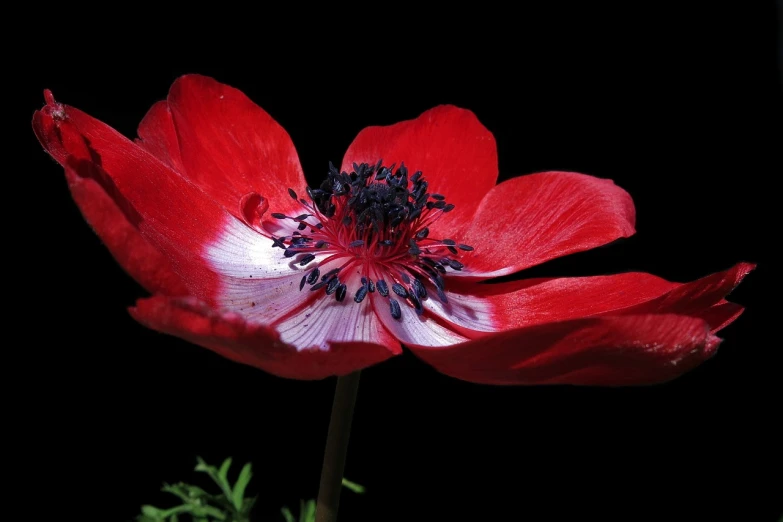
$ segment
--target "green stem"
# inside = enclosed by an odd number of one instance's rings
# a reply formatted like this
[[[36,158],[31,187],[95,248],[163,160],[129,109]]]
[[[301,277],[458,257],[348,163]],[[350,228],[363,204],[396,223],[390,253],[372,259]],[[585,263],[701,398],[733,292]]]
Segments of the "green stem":
[[[316,522],[336,522],[348,443],[359,382],[360,372],[358,371],[346,376],[338,378],[329,427],[317,501]]]

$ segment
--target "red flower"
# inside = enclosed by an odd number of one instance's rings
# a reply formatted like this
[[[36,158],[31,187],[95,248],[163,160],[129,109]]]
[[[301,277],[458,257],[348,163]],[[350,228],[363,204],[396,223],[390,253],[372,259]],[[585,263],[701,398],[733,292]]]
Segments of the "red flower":
[[[673,283],[643,272],[593,277],[538,279],[492,284],[483,281],[634,234],[635,210],[630,196],[610,181],[570,172],[547,172],[514,178],[498,185],[495,139],[470,111],[441,105],[408,122],[364,129],[350,146],[339,171],[331,165],[327,180],[317,189],[307,188],[293,143],[283,128],[239,91],[203,76],[184,76],[174,83],[166,100],[155,104],[140,124],[135,142],[79,110],[56,102],[47,90],[45,107],[34,114],[33,129],[46,150],[63,166],[74,201],[121,265],[154,295],[130,309],[132,316],[148,327],[189,340],[229,358],[288,378],[315,379],[356,371],[400,353],[402,343],[442,373],[480,383],[618,385],[652,383],[671,379],[712,356],[721,340],[714,334],[737,318],[744,308],[723,299],[754,266],[746,263],[688,284]]]

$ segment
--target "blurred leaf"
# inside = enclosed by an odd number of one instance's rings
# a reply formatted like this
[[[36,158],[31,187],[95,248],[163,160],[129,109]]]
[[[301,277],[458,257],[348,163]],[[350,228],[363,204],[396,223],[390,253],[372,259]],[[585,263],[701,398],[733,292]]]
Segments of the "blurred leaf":
[[[173,485],[164,484],[162,491],[170,493],[175,495],[187,502],[200,499],[207,499],[213,496],[197,486],[187,484],[179,482],[181,483]]]
[[[354,492],[359,494],[363,494],[366,490],[364,486],[358,484],[347,479],[343,478],[342,481],[342,485],[348,489]]]
[[[214,469],[215,468],[209,465],[199,456],[197,456],[197,466],[195,467],[195,471],[207,471],[207,473],[210,468]]]
[[[232,458],[228,457],[230,458],[225,459],[220,468],[218,472],[218,476],[222,484],[224,484],[228,487],[230,487],[227,476],[229,470],[232,463]]]
[[[316,504],[316,500],[310,500],[305,503],[303,502],[301,503],[300,522],[315,522]]]
[[[258,497],[252,497],[250,498],[244,499],[244,504],[241,510],[241,515],[247,517],[248,517],[250,512],[255,504]]]
[[[230,502],[232,495],[230,484],[228,483],[227,476],[228,469],[231,464],[231,458],[226,459],[221,466],[220,471],[215,467],[207,464],[201,457],[197,457],[197,465],[194,471],[204,472],[208,474],[216,484],[220,487],[228,502]]]
[[[287,507],[282,507],[281,511],[285,519],[285,522],[296,522],[296,520],[294,516],[291,512]]]
[[[251,463],[246,463],[242,469],[233,489],[232,498],[235,509],[240,510],[242,509],[245,490],[252,477],[252,467]]]

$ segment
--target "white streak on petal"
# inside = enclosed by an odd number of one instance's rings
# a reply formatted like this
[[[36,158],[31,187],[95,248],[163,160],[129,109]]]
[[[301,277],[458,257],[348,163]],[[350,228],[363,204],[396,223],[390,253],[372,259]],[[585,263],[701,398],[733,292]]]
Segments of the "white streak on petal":
[[[445,320],[460,327],[480,332],[491,332],[501,330],[493,319],[494,308],[490,301],[478,296],[455,293],[445,291],[449,303],[443,304],[431,291],[428,298],[422,301],[423,307]]]
[[[214,298],[218,306],[239,313],[248,320],[269,324],[287,315],[314,297],[308,284],[300,292],[299,287],[302,277],[310,272],[327,254],[316,255],[316,259],[302,268],[296,258],[285,258],[282,249],[272,247],[272,240],[253,230],[238,220],[231,218],[226,221],[222,234],[204,250],[205,261],[219,277],[219,288]],[[320,267],[321,274],[337,266],[334,261]]]
[[[440,325],[432,318],[417,315],[412,307],[390,291],[390,296],[398,301],[402,310],[402,315],[400,319],[394,319],[390,314],[389,298],[380,296],[376,286],[376,291],[368,295],[381,322],[402,344],[422,346],[445,346],[466,341],[468,339],[457,333]],[[373,278],[376,282],[380,278],[373,274]]]
[[[282,341],[296,346],[298,350],[316,348],[322,350],[329,350],[328,341],[335,342],[362,342],[384,344],[393,344],[393,339],[383,327],[374,313],[368,299],[361,303],[354,302],[353,294],[360,284],[357,277],[351,277],[346,283],[349,290],[343,302],[337,302],[334,295],[325,295],[322,289],[311,305],[304,307],[296,313],[278,322],[275,327],[280,334]]]
[[[223,229],[223,233],[205,249],[205,258],[212,269],[218,274],[241,278],[273,278],[290,276],[294,270],[300,272],[307,271],[308,267],[299,267],[294,258],[284,258],[282,249],[272,247],[272,240],[263,236],[238,220],[233,218],[226,220]]]

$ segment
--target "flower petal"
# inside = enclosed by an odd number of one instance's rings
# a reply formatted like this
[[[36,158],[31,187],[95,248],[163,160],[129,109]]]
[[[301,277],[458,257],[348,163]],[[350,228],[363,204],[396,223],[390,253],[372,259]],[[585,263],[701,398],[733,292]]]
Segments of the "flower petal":
[[[219,272],[231,276],[241,271],[247,276],[255,273],[262,278],[265,272],[279,271],[279,265],[267,266],[271,242],[237,220],[195,186],[158,159],[105,124],[72,107],[56,103],[49,98],[47,106],[36,114],[40,127],[49,130],[41,134],[43,144],[58,161],[97,181],[139,233],[168,259],[192,295],[212,302],[220,287]]]
[[[401,308],[402,313],[400,319],[394,319],[391,315],[389,298],[382,296],[377,290],[367,295],[377,316],[382,324],[394,337],[407,346],[419,345],[424,346],[445,346],[466,341],[468,338],[458,333],[452,329],[439,324],[434,317],[425,315],[420,316],[408,305],[394,294],[390,292],[390,297],[397,300]],[[371,271],[371,278],[375,281],[382,279],[376,272]]]
[[[171,87],[165,106],[158,104],[152,108],[139,127],[139,133],[143,146],[161,159],[170,159],[170,164],[233,214],[239,218],[240,199],[247,193],[255,192],[265,197],[274,212],[298,212],[299,206],[288,194],[287,189],[291,188],[301,195],[305,194],[306,184],[296,150],[288,133],[267,113],[240,91],[208,77],[197,75],[186,75],[177,79]]]
[[[551,323],[515,329],[453,346],[432,348],[410,347],[414,353],[444,374],[467,381],[490,384],[563,384],[613,386],[651,384],[668,381],[693,368],[714,354],[720,340],[711,334],[708,325],[701,319],[671,314],[651,314],[624,316],[607,316]]]
[[[726,327],[737,319],[744,311],[745,308],[735,303],[724,302],[710,307],[705,310],[690,314],[694,317],[703,319],[710,327],[712,333],[716,333]]]
[[[150,244],[128,220],[123,212],[96,179],[97,173],[88,163],[80,166],[66,164],[67,153],[59,146],[60,140],[56,138],[57,131],[51,118],[47,118],[40,112],[36,112],[33,121],[34,132],[45,147],[55,146],[50,152],[54,158],[63,165],[69,189],[74,200],[84,218],[125,271],[151,293],[159,293],[172,296],[185,295],[187,291],[184,284],[175,272],[169,260]]]
[[[692,315],[720,303],[726,295],[732,291],[756,265],[751,263],[738,263],[729,270],[712,274],[696,281],[680,285],[660,297],[649,302],[643,303],[625,311],[627,313],[673,313],[687,315]]]
[[[320,379],[334,375],[344,375],[380,362],[395,354],[381,345],[365,342],[341,342],[331,343],[328,350],[313,349],[301,350],[283,342],[274,330],[266,326],[247,322],[238,314],[216,312],[208,305],[193,298],[168,298],[156,296],[151,298],[139,300],[134,308],[130,308],[131,315],[145,326],[207,348],[231,360],[259,368],[280,377],[305,380]]]
[[[382,325],[369,302],[355,303],[351,296],[346,296],[344,301],[338,302],[333,295],[325,295],[322,290],[312,302],[295,313],[275,323],[274,327],[279,333],[282,341],[297,347],[299,350],[310,349],[328,350],[331,344],[351,341],[383,346],[394,355],[401,353],[400,343]],[[348,288],[358,288],[358,281],[343,280]]]
[[[546,172],[513,178],[494,187],[482,200],[468,226],[455,240],[473,246],[475,250],[462,255],[465,269],[454,275],[474,279],[483,279],[510,274],[555,258],[593,248],[634,233],[635,211],[631,196],[611,181],[571,172]]]
[[[342,163],[342,171],[351,171],[353,162],[374,164],[381,159],[387,167],[394,163],[399,166],[403,161],[411,174],[420,169],[429,186],[429,192],[444,194],[448,202],[455,205],[455,209],[429,227],[435,237],[464,225],[469,220],[483,196],[495,185],[498,173],[497,152],[494,137],[478,120],[472,112],[449,105],[442,105],[422,113],[418,118],[401,122],[388,126],[373,126],[363,129],[349,146]]]
[[[474,284],[460,281],[452,291],[446,292],[449,303],[445,305],[436,299],[428,299],[423,302],[426,308],[468,337],[476,337],[476,332],[492,332],[533,325],[601,315],[677,314],[704,318],[715,332],[737,318],[741,310],[735,308],[709,311],[714,307],[726,303],[723,298],[736,287],[755,265],[747,263],[739,263],[728,270],[710,275],[689,283],[675,283],[647,273],[628,273],[605,276],[527,280],[495,284]]]
[[[186,175],[179,145],[179,139],[167,101],[161,101],[154,104],[149,110],[139,125],[137,132],[139,138],[135,140],[138,145],[181,174]]]

